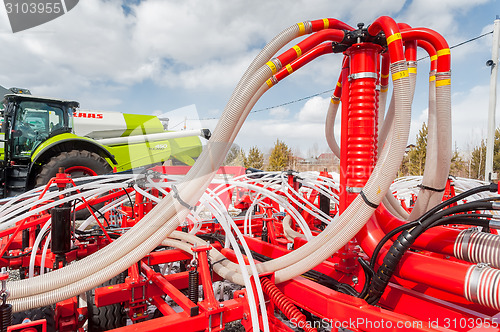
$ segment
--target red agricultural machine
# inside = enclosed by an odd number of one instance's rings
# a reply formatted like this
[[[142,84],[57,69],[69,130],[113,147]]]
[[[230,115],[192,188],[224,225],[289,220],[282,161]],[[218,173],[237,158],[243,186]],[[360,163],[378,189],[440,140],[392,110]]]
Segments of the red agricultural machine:
[[[332,18],[298,23],[282,31],[260,52],[240,80],[206,148],[192,167],[158,166],[138,175],[118,174],[72,180],[61,171],[47,186],[1,202],[0,210],[1,266],[6,268],[2,276],[2,303],[0,307],[0,331],[140,331],[361,331],[404,330],[419,331],[450,330],[459,331],[500,330],[500,238],[495,230],[499,225],[496,184],[484,184],[444,197],[451,157],[450,49],[443,37],[431,29],[411,27],[382,16],[366,28],[362,23],[355,28]],[[340,173],[266,172],[235,167],[220,167],[240,127],[257,100],[274,85],[314,59],[330,53],[343,54],[342,71],[326,115],[325,136],[333,152],[340,157]],[[403,208],[390,190],[407,146],[416,76],[416,47],[421,47],[430,55],[428,146],[425,172],[412,211]],[[335,117],[341,104],[341,140],[337,144],[334,134]],[[304,36],[301,42],[277,56],[278,51],[294,39]],[[78,221],[79,210],[86,210],[88,217]],[[386,104],[389,88],[393,91],[391,101]]]

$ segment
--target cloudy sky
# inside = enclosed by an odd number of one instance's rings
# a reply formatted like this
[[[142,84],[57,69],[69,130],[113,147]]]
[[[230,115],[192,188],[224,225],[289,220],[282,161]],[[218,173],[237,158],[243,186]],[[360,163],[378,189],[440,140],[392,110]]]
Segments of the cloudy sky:
[[[171,129],[194,128],[201,126],[213,128],[239,78],[258,51],[281,30],[297,22],[327,17],[337,18],[353,26],[360,22],[370,23],[380,15],[390,15],[399,22],[431,28],[441,33],[452,46],[492,30],[496,14],[500,14],[500,6],[496,0],[380,0],[376,1],[324,0],[209,1],[131,0],[81,0],[73,10],[55,20],[40,26],[13,34],[4,7],[0,7],[0,86],[29,88],[33,94],[79,100],[83,109],[115,110],[127,113],[162,114],[183,107],[183,112],[169,113]],[[278,137],[305,157],[312,151],[326,152],[323,125],[331,92],[268,110],[261,109],[283,104],[328,90],[335,86],[342,56],[330,54],[301,69],[271,90],[259,101],[254,110],[263,110],[250,114],[235,142],[246,149],[255,144],[266,151]],[[486,133],[490,70],[484,63],[491,57],[492,34],[452,50],[453,135],[456,146],[463,150],[471,149]],[[419,62],[419,80],[413,109],[411,141],[415,141],[415,136],[426,117],[428,59]]]

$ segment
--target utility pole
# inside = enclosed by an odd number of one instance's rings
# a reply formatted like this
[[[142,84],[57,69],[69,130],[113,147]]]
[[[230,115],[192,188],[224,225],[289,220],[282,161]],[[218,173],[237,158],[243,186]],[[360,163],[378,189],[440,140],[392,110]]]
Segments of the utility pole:
[[[489,109],[488,118],[488,129],[486,145],[485,181],[497,180],[497,174],[493,172],[493,161],[494,145],[496,125],[495,115],[496,109],[496,95],[497,77],[499,61],[500,33],[500,18],[497,14],[494,24],[492,47],[492,58],[486,62],[486,65],[491,67],[490,84]]]

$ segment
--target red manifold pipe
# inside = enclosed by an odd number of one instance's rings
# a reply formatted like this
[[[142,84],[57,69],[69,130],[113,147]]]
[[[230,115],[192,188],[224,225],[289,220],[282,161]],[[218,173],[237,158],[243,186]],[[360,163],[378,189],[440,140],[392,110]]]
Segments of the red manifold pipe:
[[[389,83],[390,62],[390,60],[389,56],[387,53],[383,53],[382,55],[381,66],[381,70],[380,81],[381,87],[385,87],[386,90]],[[386,92],[384,91],[380,90],[382,91],[380,92]]]
[[[400,33],[405,40],[423,40],[429,42],[436,49],[437,57],[437,71],[442,73],[450,71],[451,65],[451,56],[449,47],[445,39],[441,35],[434,31],[430,29],[424,28],[411,28],[413,29],[404,30]]]
[[[345,31],[329,29],[320,31],[310,36],[277,57],[277,58],[281,63],[283,67],[288,64],[295,59],[299,58],[303,54],[309,51],[316,46],[326,41],[334,41],[339,42],[343,40],[345,33]]]
[[[437,69],[437,55],[436,50],[432,44],[426,41],[422,40],[417,40],[417,45],[425,50],[428,54],[430,58],[431,62],[430,70],[432,71]]]
[[[325,43],[315,47],[300,57],[294,60],[289,64],[288,64],[277,73],[273,77],[277,80],[272,84],[275,84],[283,79],[289,75],[294,71],[302,67],[313,60],[321,56],[326,54],[333,53],[332,43]]]
[[[332,95],[332,99],[334,98],[339,99],[341,98],[342,90],[342,74],[340,74],[339,77],[338,81],[337,81],[335,89]]]
[[[354,28],[343,22],[336,19],[328,18],[324,18],[326,19],[315,20],[311,21],[312,28],[313,32],[316,32],[325,29],[338,29],[351,31],[355,29]]]
[[[340,99],[342,95],[342,86],[343,84],[342,71],[341,71],[334,91],[332,95],[332,101],[334,98],[339,100],[337,101],[340,102]],[[344,68],[348,62],[349,60],[350,59],[346,56],[345,55],[342,64],[342,68]]]
[[[405,52],[405,57],[407,61],[416,61],[417,55],[417,41],[411,40],[404,40]],[[411,29],[411,26],[405,23],[398,23],[398,26],[401,31],[407,29]]]
[[[397,24],[393,19],[387,16],[381,16],[372,24],[368,28],[368,33],[373,36],[377,35],[380,31],[384,32],[386,36],[388,48],[391,60],[391,63],[394,63],[405,60],[403,49],[402,37]]]

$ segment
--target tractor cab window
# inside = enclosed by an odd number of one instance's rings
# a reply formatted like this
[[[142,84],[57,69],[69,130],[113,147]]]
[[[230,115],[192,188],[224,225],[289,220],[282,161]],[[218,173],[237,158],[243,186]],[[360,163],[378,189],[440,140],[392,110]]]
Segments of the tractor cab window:
[[[13,154],[18,157],[29,157],[39,144],[46,140],[50,136],[65,128],[64,113],[63,109],[55,105],[42,102],[28,101],[22,101],[17,108],[12,132],[13,142]]]

